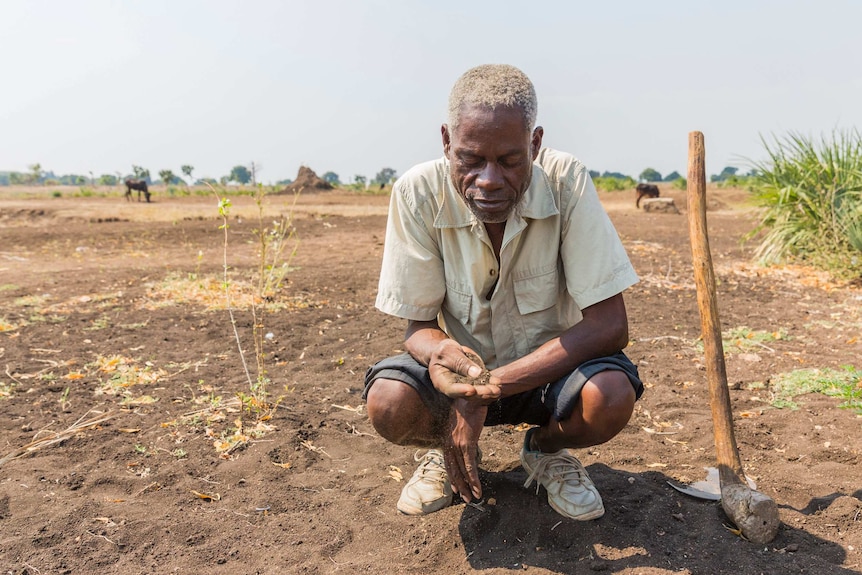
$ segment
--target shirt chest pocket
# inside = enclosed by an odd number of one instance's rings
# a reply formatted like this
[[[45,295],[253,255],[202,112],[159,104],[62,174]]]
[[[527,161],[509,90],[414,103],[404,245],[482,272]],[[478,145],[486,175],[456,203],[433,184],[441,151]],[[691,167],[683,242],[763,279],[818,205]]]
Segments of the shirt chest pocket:
[[[517,306],[521,315],[525,315],[548,309],[558,304],[560,288],[557,269],[554,267],[549,270],[542,271],[514,280],[514,292]]]
[[[465,326],[471,324],[471,317],[472,295],[456,288],[447,283],[445,299],[443,303],[443,306],[447,312]]]

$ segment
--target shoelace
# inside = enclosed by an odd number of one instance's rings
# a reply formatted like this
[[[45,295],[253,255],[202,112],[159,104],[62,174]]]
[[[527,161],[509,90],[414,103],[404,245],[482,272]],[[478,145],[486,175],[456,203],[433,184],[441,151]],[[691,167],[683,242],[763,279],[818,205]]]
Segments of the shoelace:
[[[428,450],[422,458],[418,457],[419,450],[414,455],[414,460],[420,463],[418,469],[419,476],[424,479],[435,481],[442,483],[447,480],[443,459],[440,454]]]
[[[538,494],[541,483],[537,478],[548,470],[548,474],[552,481],[559,481],[564,482],[575,481],[582,484],[583,478],[589,476],[580,461],[572,455],[564,451],[551,455],[547,454],[539,458],[534,469],[525,482],[523,487],[528,487],[536,479],[537,493]]]

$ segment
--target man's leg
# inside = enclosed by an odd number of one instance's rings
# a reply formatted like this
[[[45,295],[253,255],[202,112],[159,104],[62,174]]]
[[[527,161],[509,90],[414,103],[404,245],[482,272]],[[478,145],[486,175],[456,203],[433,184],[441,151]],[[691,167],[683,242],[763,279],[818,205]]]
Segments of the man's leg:
[[[531,449],[552,453],[565,448],[583,448],[605,443],[614,437],[626,426],[632,415],[636,398],[635,391],[626,373],[618,370],[606,370],[593,375],[586,383],[581,391],[580,396],[570,417],[559,422],[553,418],[544,426],[537,429],[532,435]]]
[[[525,487],[535,480],[546,488],[549,504],[559,513],[575,520],[589,520],[601,517],[604,513],[604,506],[600,495],[582,464],[567,448],[589,447],[609,441],[623,429],[632,415],[637,394],[635,387],[642,388],[635,371],[631,374],[615,368],[590,373],[586,381],[576,373],[565,381],[557,382],[551,395],[560,403],[551,409],[555,414],[548,422],[527,432],[521,454],[522,465],[529,475]],[[556,408],[564,406],[562,411]]]
[[[368,390],[366,398],[369,417],[375,429],[382,437],[395,444],[432,448],[422,457],[413,456],[419,464],[413,475],[403,488],[397,506],[400,512],[410,515],[421,515],[430,513],[451,505],[453,492],[445,467],[441,446],[441,423],[422,400],[418,392],[408,384],[395,380],[380,378],[375,380]]]
[[[367,394],[367,410],[369,418],[376,431],[385,439],[398,445],[411,445],[419,447],[437,448],[441,447],[440,434],[440,422],[436,421],[433,415],[424,403],[416,390],[401,381],[380,378],[375,380]]]

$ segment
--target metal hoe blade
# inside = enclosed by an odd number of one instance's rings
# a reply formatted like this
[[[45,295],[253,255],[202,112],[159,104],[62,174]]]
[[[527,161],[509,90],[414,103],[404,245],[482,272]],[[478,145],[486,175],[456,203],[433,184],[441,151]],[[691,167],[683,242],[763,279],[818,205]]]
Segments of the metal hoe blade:
[[[705,480],[696,482],[689,485],[678,485],[670,481],[666,482],[673,488],[680,492],[699,499],[714,501],[721,501],[721,489],[718,469],[713,467],[706,468],[707,476]],[[746,480],[751,489],[756,490],[756,484],[751,478],[746,476]]]

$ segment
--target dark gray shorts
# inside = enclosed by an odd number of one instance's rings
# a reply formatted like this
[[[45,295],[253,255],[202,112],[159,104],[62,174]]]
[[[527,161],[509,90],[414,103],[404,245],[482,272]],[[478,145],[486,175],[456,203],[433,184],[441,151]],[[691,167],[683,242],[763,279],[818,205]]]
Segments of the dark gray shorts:
[[[567,376],[547,385],[499,400],[489,406],[485,426],[526,423],[544,426],[552,417],[558,421],[566,420],[571,416],[583,387],[588,379],[600,372],[608,370],[623,371],[628,377],[639,399],[645,390],[635,366],[622,351],[614,355],[590,360],[582,364]],[[416,390],[424,403],[433,413],[448,414],[451,400],[434,387],[427,368],[405,353],[387,358],[370,367],[366,373],[363,399],[367,398],[368,391],[376,379],[381,378],[400,381]]]

